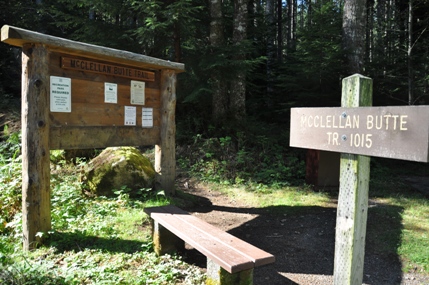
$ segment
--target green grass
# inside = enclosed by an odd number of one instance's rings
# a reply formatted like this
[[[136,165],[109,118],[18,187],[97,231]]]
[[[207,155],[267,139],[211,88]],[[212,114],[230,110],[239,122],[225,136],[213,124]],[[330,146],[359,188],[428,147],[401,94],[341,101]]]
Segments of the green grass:
[[[233,186],[218,184],[210,184],[210,188],[227,194],[232,199],[238,199],[245,202],[251,206],[264,208],[274,206],[282,206],[284,205],[296,207],[301,206],[326,206],[331,203],[330,192],[319,192],[313,191],[311,187],[307,185],[297,186],[288,186],[280,188],[276,187],[274,188],[259,183],[259,184],[237,185]]]
[[[52,192],[51,201],[52,231],[40,234],[44,239],[43,245],[30,252],[22,251],[21,199],[20,156],[11,157],[11,148],[5,148],[0,159],[0,180],[5,191],[0,192],[1,211],[0,220],[0,284],[150,284],[202,284],[205,275],[200,268],[187,264],[178,256],[156,256],[153,251],[148,217],[143,212],[144,207],[167,204],[171,202],[161,193],[155,193],[146,189],[142,189],[140,198],[134,200],[129,197],[127,188],[118,189],[116,198],[99,197],[95,198],[85,197],[82,192],[79,174],[84,162],[76,166],[67,164],[61,160],[56,160],[57,164],[51,166],[51,186]]]
[[[153,253],[148,218],[143,212],[144,207],[160,205],[172,202],[160,193],[154,193],[143,188],[140,199],[130,199],[127,188],[118,189],[116,198],[88,198],[82,195],[79,175],[83,160],[76,166],[68,164],[54,153],[55,161],[51,168],[52,208],[52,231],[42,234],[45,239],[43,245],[31,252],[22,252],[21,199],[21,161],[19,155],[19,136],[12,135],[0,143],[0,182],[2,189],[0,193],[0,284],[198,284],[204,283],[204,273],[198,268],[185,263],[179,256],[166,256],[158,257]],[[429,273],[429,200],[402,182],[400,176],[403,166],[396,167],[376,160],[371,165],[370,202],[367,237],[367,245],[375,248],[377,252],[398,256],[403,264],[403,270]],[[237,179],[232,176],[228,180],[205,173],[203,177],[214,191],[224,192],[234,199],[259,208],[282,209],[287,206],[288,211],[303,211],[310,206],[334,208],[338,192],[314,191],[301,180],[294,179],[293,184],[270,174],[269,166],[265,164],[263,176],[272,177],[274,183],[266,183],[262,180]],[[192,198],[180,192],[174,203],[193,203]],[[428,174],[427,169],[418,164],[413,171],[407,164],[408,173]],[[302,173],[302,164],[298,163],[292,173]],[[221,171],[227,171],[228,165],[222,164]],[[286,170],[279,162],[275,167]],[[208,159],[204,165],[213,165]],[[243,175],[238,170],[236,175]]]
[[[429,165],[425,164],[402,161],[378,159],[374,160],[374,164],[371,170],[372,174],[372,178],[370,186],[370,197],[374,202],[384,206],[376,210],[380,226],[378,233],[382,235],[380,239],[380,248],[384,248],[381,244],[391,244],[390,249],[394,248],[394,253],[398,255],[403,265],[403,271],[407,272],[413,271],[429,273],[429,199],[421,193],[416,191],[404,181],[402,177],[407,175],[418,176],[428,176],[429,172]]]
[[[157,257],[152,251],[148,217],[144,214],[143,209],[146,205],[145,201],[131,200],[125,193],[113,199],[102,197],[95,199],[84,198],[80,193],[72,174],[68,176],[62,176],[64,180],[53,179],[54,189],[52,205],[52,214],[53,231],[44,234],[45,238],[44,245],[31,252],[22,252],[20,239],[3,233],[2,238],[5,253],[2,260],[2,273],[0,277],[0,283],[11,284],[172,284],[180,282],[187,284],[200,284],[204,276],[200,269],[186,264],[178,256],[169,256]],[[148,204],[153,205],[167,204],[168,200],[164,198],[151,198]],[[21,227],[17,224],[15,230],[19,232]]]
[[[429,199],[404,182],[400,175],[428,175],[428,165],[406,162],[399,162],[395,163],[390,160],[375,159],[372,164],[369,197],[370,201],[367,231],[367,247],[371,245],[378,253],[397,255],[401,261],[404,272],[419,272],[429,274]],[[292,206],[289,211],[296,211],[307,206],[334,207],[338,195],[338,191],[320,192],[313,191],[309,186],[270,187],[259,183],[232,187],[228,185],[216,184],[209,187],[228,194],[233,199],[240,199],[255,207],[267,207],[284,205]]]
[[[405,265],[404,270],[408,271],[417,269],[421,271],[429,272],[429,203],[428,199],[419,197],[403,197],[390,199],[390,204],[403,207],[402,220],[402,224],[403,226],[401,234],[402,241],[398,248],[398,253],[402,258]]]

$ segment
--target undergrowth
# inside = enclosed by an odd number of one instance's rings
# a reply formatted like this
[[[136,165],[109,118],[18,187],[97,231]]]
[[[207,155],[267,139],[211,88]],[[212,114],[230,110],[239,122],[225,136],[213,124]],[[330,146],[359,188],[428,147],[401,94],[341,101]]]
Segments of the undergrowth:
[[[280,188],[293,185],[300,185],[305,175],[304,155],[302,150],[290,149],[288,146],[289,139],[287,131],[281,131],[273,130],[277,135],[270,135],[263,133],[251,134],[242,132],[238,132],[235,136],[228,136],[207,138],[202,135],[197,135],[185,145],[178,148],[178,162],[179,166],[188,171],[193,175],[204,181],[218,183],[225,185],[248,185],[250,189],[259,190],[255,185],[263,185],[272,188]]]
[[[32,252],[22,252],[21,195],[21,163],[19,134],[9,133],[0,143],[0,181],[2,189],[0,193],[0,284],[203,284],[205,277],[201,270],[182,261],[179,256],[156,256],[152,249],[148,218],[143,213],[143,207],[167,204],[171,202],[167,197],[146,189],[141,189],[139,198],[131,198],[126,187],[116,190],[114,198],[99,197],[89,198],[83,195],[79,177],[80,168],[87,162],[78,159],[75,164],[68,164],[58,152],[51,153],[51,199],[52,231],[37,234],[44,239],[44,243]],[[192,175],[212,184],[213,188],[226,189],[235,195],[234,199],[248,199],[257,207],[267,207],[281,205],[290,205],[297,209],[316,205],[323,207],[330,203],[337,193],[315,192],[303,182],[305,172],[303,152],[286,148],[287,134],[280,132],[273,138],[261,134],[250,140],[243,133],[233,137],[206,138],[198,134],[185,146],[178,146],[178,164]],[[429,221],[429,201],[413,191],[387,166],[374,159],[371,170],[370,195],[371,205],[369,211],[368,233],[367,237],[368,245],[375,246],[378,250],[399,256],[406,271],[421,271],[429,273]],[[240,198],[238,189],[242,189],[245,193]]]
[[[152,248],[149,219],[143,212],[144,207],[162,205],[170,203],[169,199],[161,192],[155,192],[149,189],[141,189],[139,196],[131,198],[127,187],[115,190],[116,197],[112,198],[102,197],[90,198],[82,194],[82,189],[79,177],[80,170],[86,162],[78,160],[76,165],[60,160],[55,152],[52,156],[57,164],[51,164],[51,213],[52,231],[36,234],[43,239],[43,244],[29,252],[22,251],[21,176],[20,138],[18,134],[11,134],[0,143],[1,152],[0,161],[0,181],[3,190],[0,194],[0,284],[26,285],[31,284],[196,284],[203,284],[205,276],[201,269],[183,262],[179,256],[156,256]]]

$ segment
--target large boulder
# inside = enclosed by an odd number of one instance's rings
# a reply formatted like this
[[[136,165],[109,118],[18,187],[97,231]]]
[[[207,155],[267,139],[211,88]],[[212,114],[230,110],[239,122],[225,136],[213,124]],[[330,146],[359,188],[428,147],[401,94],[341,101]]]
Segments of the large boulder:
[[[112,147],[104,150],[99,155],[89,162],[85,170],[83,181],[85,185],[84,187],[91,195],[98,196],[104,196],[111,197],[115,195],[113,190],[118,190],[125,186],[131,190],[130,197],[140,189],[145,188],[152,188],[155,180],[155,170],[150,160],[146,157],[137,149],[133,147]]]

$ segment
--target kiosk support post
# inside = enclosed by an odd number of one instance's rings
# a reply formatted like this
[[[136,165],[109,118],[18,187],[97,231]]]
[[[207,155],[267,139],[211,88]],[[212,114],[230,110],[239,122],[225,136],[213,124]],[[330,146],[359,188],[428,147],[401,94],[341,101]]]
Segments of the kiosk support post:
[[[49,96],[48,92],[49,88],[49,75],[48,71],[49,61],[49,54],[46,48],[41,44],[28,44],[23,46],[22,53],[22,152],[22,194],[23,228],[23,246],[25,251],[36,247],[41,238],[36,237],[38,232],[46,232],[51,229],[50,196],[50,179],[49,114]]]
[[[155,145],[155,169],[157,173],[157,188],[164,190],[167,195],[174,195],[175,192],[174,183],[176,173],[175,164],[176,161],[175,156],[175,136],[176,132],[175,119],[176,95],[176,86],[177,76],[175,72],[169,69],[161,71],[161,117],[160,144]]]

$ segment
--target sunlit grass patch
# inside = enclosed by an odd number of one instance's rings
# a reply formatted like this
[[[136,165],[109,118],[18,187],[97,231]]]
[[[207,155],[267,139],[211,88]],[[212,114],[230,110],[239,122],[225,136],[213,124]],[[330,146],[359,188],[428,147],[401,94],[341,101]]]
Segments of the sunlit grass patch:
[[[231,199],[236,199],[244,202],[254,207],[264,207],[284,205],[285,206],[312,206],[331,207],[332,203],[329,193],[325,192],[314,191],[309,185],[299,186],[289,186],[273,189],[267,186],[263,186],[256,184],[258,185],[234,186],[236,187],[217,185],[206,186],[228,194]],[[263,187],[264,191],[255,191],[255,188],[261,190]]]
[[[405,265],[404,271],[422,271],[429,272],[429,238],[428,231],[424,232],[418,232],[405,229],[402,232],[402,242],[398,250],[398,252],[402,258]]]
[[[402,182],[400,178],[389,175],[390,179],[385,181],[383,186],[376,184],[373,201],[401,209],[399,216],[399,220],[395,228],[390,227],[385,218],[380,224],[385,226],[385,229],[381,228],[379,233],[394,231],[399,231],[399,237],[395,249],[403,264],[403,270],[407,272],[422,271],[429,273],[429,200],[420,193],[411,189],[409,186]],[[385,244],[393,235],[387,235],[385,240],[381,239]],[[385,174],[384,177],[389,174]]]
[[[429,201],[425,198],[420,199],[412,199],[404,203],[406,206],[402,217],[403,221],[402,241],[400,246],[398,252],[406,262],[405,270],[423,270],[429,273]]]

